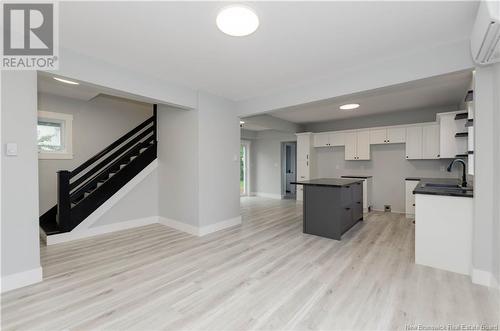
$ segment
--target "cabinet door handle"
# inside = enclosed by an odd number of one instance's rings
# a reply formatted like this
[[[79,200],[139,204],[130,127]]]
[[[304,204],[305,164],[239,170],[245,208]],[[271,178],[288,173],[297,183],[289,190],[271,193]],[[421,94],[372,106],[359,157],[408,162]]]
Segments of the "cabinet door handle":
[[[415,206],[415,203],[412,205]]]
[[[357,202],[357,204],[361,204],[361,202]]]
[[[348,207],[344,209],[349,210],[352,209]]]

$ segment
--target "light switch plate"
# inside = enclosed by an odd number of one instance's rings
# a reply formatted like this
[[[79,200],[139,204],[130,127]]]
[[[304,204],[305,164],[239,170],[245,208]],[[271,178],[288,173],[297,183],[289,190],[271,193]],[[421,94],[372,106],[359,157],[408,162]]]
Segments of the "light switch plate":
[[[6,155],[9,156],[17,156],[18,152],[18,148],[17,143],[7,143],[6,146]]]

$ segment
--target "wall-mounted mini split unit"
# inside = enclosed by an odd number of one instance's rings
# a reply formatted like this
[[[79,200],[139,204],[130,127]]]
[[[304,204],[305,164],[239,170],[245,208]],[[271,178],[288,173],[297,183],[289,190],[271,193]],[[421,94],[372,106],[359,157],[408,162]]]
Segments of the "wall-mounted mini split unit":
[[[477,14],[471,37],[471,50],[474,61],[479,64],[486,64],[500,62],[500,1],[481,1]]]

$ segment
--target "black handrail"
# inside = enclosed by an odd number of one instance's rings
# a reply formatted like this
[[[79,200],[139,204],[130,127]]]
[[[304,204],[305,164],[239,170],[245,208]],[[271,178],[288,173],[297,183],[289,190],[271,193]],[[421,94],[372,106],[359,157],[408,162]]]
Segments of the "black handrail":
[[[71,183],[70,184],[70,190],[72,190],[78,186],[94,174],[100,169],[107,165],[113,160],[131,148],[138,142],[145,137],[153,132],[153,128],[148,128],[128,142],[120,148],[99,163],[91,169]]]
[[[74,192],[70,194],[71,199],[78,197],[83,194],[90,189],[97,185],[97,183],[101,180],[103,175],[109,174],[110,170],[119,165],[126,159],[131,157],[141,149],[148,145],[153,141],[151,136],[148,139],[138,144],[131,149],[126,153],[116,160],[90,179],[88,182],[81,186]]]
[[[149,124],[155,122],[155,114],[153,116],[146,120],[138,126],[130,131],[126,134],[92,157],[81,165],[79,166],[70,173],[70,178],[74,177],[104,156],[127,140],[135,134],[140,131],[144,128]]]

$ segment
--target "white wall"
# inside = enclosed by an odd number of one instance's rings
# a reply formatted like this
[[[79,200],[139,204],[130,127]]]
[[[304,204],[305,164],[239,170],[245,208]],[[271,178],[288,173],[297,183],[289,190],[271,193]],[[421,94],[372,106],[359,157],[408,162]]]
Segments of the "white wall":
[[[184,111],[177,109],[163,106],[159,108],[159,168],[158,172],[159,186],[159,212],[161,217],[199,228],[240,217],[239,199],[239,120],[234,111],[232,102],[209,94],[200,93],[197,110]]]
[[[200,227],[236,218],[240,216],[239,181],[239,160],[240,136],[239,119],[236,115],[234,103],[228,100],[205,93],[200,93],[198,105],[199,125],[199,167]]]
[[[158,174],[159,196],[159,212],[160,216],[183,223],[198,226],[199,197],[198,150],[198,110],[185,111],[165,106],[159,106],[158,111],[158,155],[159,163]]]
[[[495,172],[499,170],[494,168],[494,134],[493,85],[493,72],[492,67],[480,67],[476,69],[475,80],[475,117],[474,121],[475,143],[475,165],[474,220],[473,255],[473,268],[477,270],[488,272],[492,272],[492,255],[493,249],[492,240],[493,220],[494,206],[499,202],[494,200],[494,186],[499,184],[493,182]]]
[[[494,132],[496,132],[494,139],[494,169],[497,169],[494,173],[494,182],[498,185],[495,185],[494,200],[496,202],[500,201],[500,177],[500,173],[498,170],[500,167],[500,96],[500,63],[494,66],[494,82],[493,86],[494,96]],[[493,213],[494,215],[494,228],[492,232],[493,238],[493,273],[496,280],[496,285],[500,286],[500,203],[495,203],[496,208]]]
[[[141,219],[158,216],[159,211],[158,186],[158,173],[157,169],[152,172],[143,180],[138,184],[120,200],[102,215],[91,227],[94,228],[104,225]]]
[[[251,179],[250,186],[251,193],[260,194],[277,197],[281,196],[281,142],[297,141],[295,134],[269,130],[267,131],[261,131],[257,132],[256,137],[252,139],[248,135],[247,138],[252,141],[250,149],[250,175]]]
[[[500,168],[499,155],[499,135],[500,129],[499,114],[499,100],[500,89],[499,78],[500,64],[476,68],[475,81],[475,117],[474,121],[475,143],[475,179],[473,256],[472,264],[476,272],[472,275],[482,282],[494,282],[494,277],[499,279],[500,260],[499,245],[500,236],[499,231],[499,207],[500,196],[498,187],[500,183],[500,178],[498,172]]]
[[[14,283],[23,285],[41,280],[39,247],[38,206],[38,169],[37,165],[38,159],[36,143],[37,105],[37,77],[35,71],[1,71],[1,118],[2,166],[1,173],[2,179],[1,192],[1,265],[2,289],[13,287]],[[17,143],[18,147],[18,156],[5,156],[5,146],[6,142]]]
[[[65,160],[39,160],[39,183],[40,215],[55,205],[57,200],[57,170],[72,170],[78,166],[120,137],[141,123],[152,115],[152,106],[119,98],[99,96],[89,101],[80,100],[43,93],[38,94],[38,109],[48,111],[73,115],[73,159]]]

